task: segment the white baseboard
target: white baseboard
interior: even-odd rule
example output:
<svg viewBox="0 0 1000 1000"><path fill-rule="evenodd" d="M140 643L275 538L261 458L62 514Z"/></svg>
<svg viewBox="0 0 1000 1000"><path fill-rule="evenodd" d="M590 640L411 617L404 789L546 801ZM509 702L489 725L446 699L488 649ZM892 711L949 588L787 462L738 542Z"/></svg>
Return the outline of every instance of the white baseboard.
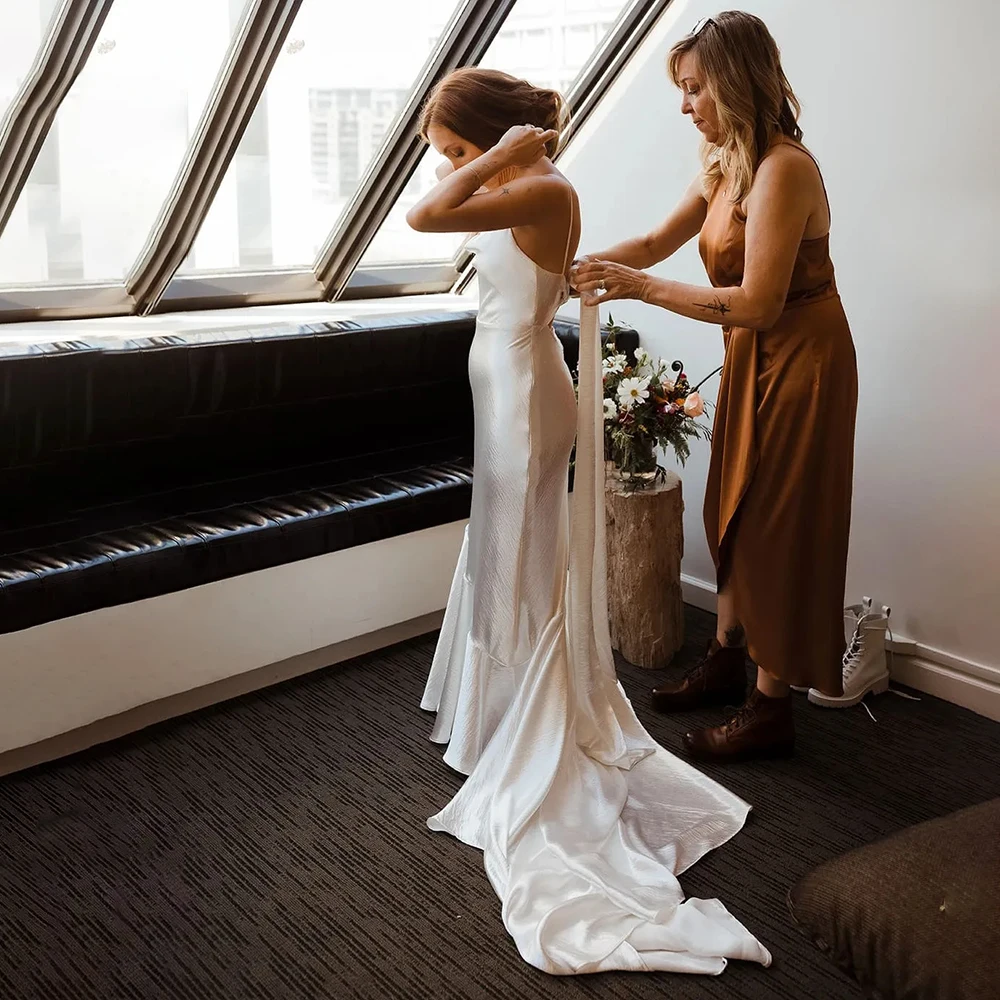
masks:
<svg viewBox="0 0 1000 1000"><path fill-rule="evenodd" d="M689 576L685 573L681 573L681 592L684 597L684 603L689 604L694 608L698 608L702 611L707 611L714 615L718 601L715 591L715 584L699 579L695 576Z"/></svg>
<svg viewBox="0 0 1000 1000"><path fill-rule="evenodd" d="M716 589L714 585L694 577L682 573L681 578L682 593L685 603L713 614L717 611L717 598Z"/></svg>
<svg viewBox="0 0 1000 1000"><path fill-rule="evenodd" d="M184 590L47 623L38 627L0 635L0 754L32 746L155 703L304 657L317 666L342 644L365 638L436 613L445 606L466 523L456 522Z"/></svg>
<svg viewBox="0 0 1000 1000"><path fill-rule="evenodd" d="M161 721L437 628L464 530L464 521L434 529L125 606L111 608L0 637L0 775L59 757ZM1000 721L1000 671L897 636L891 671L898 682ZM683 600L710 613L716 611L716 588L707 582L682 575Z"/></svg>
<svg viewBox="0 0 1000 1000"><path fill-rule="evenodd" d="M345 661L434 631L440 627L444 613L439 611L300 655L148 703L110 717L27 746L0 753L0 777L77 753L139 731L149 727Z"/></svg>
<svg viewBox="0 0 1000 1000"><path fill-rule="evenodd" d="M889 645L892 655L890 667L893 680L906 686L964 707L991 719L1000 721L1000 668L977 663L896 634ZM712 613L716 612L717 598L715 586L709 582L684 574L681 579L683 596L686 603Z"/></svg>
<svg viewBox="0 0 1000 1000"><path fill-rule="evenodd" d="M1000 669L957 658L951 654L907 640L901 642L916 647L916 656L893 652L890 663L890 672L893 680L899 683L966 708L995 721L1000 721Z"/></svg>

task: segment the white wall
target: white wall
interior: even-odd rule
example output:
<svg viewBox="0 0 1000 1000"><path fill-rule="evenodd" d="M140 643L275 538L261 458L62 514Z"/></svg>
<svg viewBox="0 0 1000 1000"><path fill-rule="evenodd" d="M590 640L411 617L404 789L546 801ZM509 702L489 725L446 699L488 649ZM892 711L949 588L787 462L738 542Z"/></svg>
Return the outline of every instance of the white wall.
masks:
<svg viewBox="0 0 1000 1000"><path fill-rule="evenodd" d="M805 140L822 164L833 208L832 253L858 350L861 385L857 432L854 520L849 570L849 596L871 595L892 604L897 631L962 661L994 666L1000 661L1000 442L996 367L1000 356L1000 276L997 272L1000 202L995 174L1000 157L1000 91L993 47L1000 34L1000 6L988 0L843 0L828 4L801 0L748 0L741 6L765 19L782 49L786 71L802 102ZM718 11L717 2L676 0L562 165L579 190L584 211L583 253L645 231L667 213L697 171L697 133L679 113L679 96L665 76L666 50L701 17ZM722 362L720 331L635 302L611 305L614 314L635 324L651 352L681 358L693 378ZM708 446L698 446L683 475L686 500L686 574L710 583L714 575L700 519ZM704 272L693 244L655 270L658 275L705 284Z"/></svg>

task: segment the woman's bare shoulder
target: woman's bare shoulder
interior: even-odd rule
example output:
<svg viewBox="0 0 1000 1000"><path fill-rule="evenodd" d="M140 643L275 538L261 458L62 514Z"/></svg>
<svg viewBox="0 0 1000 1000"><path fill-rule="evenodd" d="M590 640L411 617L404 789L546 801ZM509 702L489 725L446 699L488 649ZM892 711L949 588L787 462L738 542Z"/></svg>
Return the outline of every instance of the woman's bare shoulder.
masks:
<svg viewBox="0 0 1000 1000"><path fill-rule="evenodd" d="M743 211L750 213L763 207L770 211L779 210L799 214L805 213L808 220L806 228L810 238L828 230L830 221L824 182L818 165L812 156L804 147L789 141L776 144L761 161Z"/></svg>
<svg viewBox="0 0 1000 1000"><path fill-rule="evenodd" d="M808 186L821 178L819 167L812 154L801 145L788 141L777 143L767 152L760 162L756 178L768 183L778 180L784 183L802 184Z"/></svg>
<svg viewBox="0 0 1000 1000"><path fill-rule="evenodd" d="M539 198L539 205L548 219L564 217L567 208L575 211L578 204L578 195L571 182L557 170L554 169L529 176Z"/></svg>
<svg viewBox="0 0 1000 1000"><path fill-rule="evenodd" d="M576 195L575 189L571 182L559 171L553 167L553 168L546 172L538 175L544 182L552 192L556 194L561 193L565 196L566 192Z"/></svg>

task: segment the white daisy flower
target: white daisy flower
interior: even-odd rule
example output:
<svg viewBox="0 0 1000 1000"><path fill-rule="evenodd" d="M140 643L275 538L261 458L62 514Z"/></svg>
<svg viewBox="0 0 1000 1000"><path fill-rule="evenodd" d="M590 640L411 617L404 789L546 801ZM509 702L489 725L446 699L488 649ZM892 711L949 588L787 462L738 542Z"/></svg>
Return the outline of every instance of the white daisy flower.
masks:
<svg viewBox="0 0 1000 1000"><path fill-rule="evenodd" d="M635 355L634 373L636 378L645 378L652 381L656 371L653 365L653 360L651 355L643 348L636 348Z"/></svg>
<svg viewBox="0 0 1000 1000"><path fill-rule="evenodd" d="M623 371L627 360L624 355L618 354L603 359L602 368L605 375L612 373L619 373Z"/></svg>
<svg viewBox="0 0 1000 1000"><path fill-rule="evenodd" d="M612 420L617 416L618 410L617 404L613 399L605 398L604 401L604 419L607 421Z"/></svg>
<svg viewBox="0 0 1000 1000"><path fill-rule="evenodd" d="M618 388L619 401L624 409L629 410L638 402L648 399L649 395L649 378L632 377L622 380Z"/></svg>

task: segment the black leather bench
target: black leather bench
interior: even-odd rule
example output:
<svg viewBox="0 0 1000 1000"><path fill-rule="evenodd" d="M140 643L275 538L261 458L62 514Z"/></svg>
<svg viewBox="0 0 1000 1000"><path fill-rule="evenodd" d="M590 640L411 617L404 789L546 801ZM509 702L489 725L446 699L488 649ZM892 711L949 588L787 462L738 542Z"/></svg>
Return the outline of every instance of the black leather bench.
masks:
<svg viewBox="0 0 1000 1000"><path fill-rule="evenodd" d="M195 333L109 342L97 337L29 347L0 343L0 634L81 613L154 596L466 518L471 498L473 419L466 364L476 313L431 312L249 331ZM570 366L575 368L578 346L576 324L556 324ZM639 343L634 334L618 342L631 349Z"/></svg>

